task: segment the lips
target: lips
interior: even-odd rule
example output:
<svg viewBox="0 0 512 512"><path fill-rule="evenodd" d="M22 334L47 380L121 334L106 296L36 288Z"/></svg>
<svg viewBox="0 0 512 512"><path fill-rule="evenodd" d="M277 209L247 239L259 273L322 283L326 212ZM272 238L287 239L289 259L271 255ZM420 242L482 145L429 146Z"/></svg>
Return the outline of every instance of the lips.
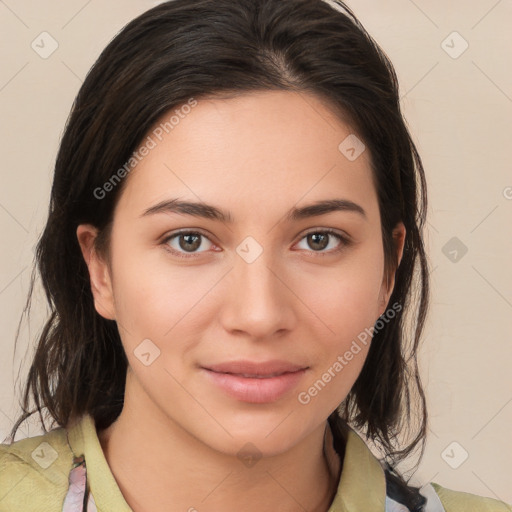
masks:
<svg viewBox="0 0 512 512"><path fill-rule="evenodd" d="M284 396L298 385L308 367L283 361L274 360L260 363L249 361L233 361L201 367L207 379L231 397L243 402L256 403L261 403L275 402Z"/></svg>
<svg viewBox="0 0 512 512"><path fill-rule="evenodd" d="M204 368L219 373L227 373L244 377L261 378L268 378L278 376L287 373L291 373L308 368L305 366L278 360L269 361L260 363L252 361L239 360L237 361L227 362L205 366Z"/></svg>

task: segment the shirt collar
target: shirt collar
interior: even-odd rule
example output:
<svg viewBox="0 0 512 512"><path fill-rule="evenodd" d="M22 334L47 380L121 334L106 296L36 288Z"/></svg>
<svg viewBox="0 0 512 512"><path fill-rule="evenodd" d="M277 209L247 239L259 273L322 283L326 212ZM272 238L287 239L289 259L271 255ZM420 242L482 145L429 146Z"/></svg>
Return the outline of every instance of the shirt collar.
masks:
<svg viewBox="0 0 512 512"><path fill-rule="evenodd" d="M94 419L88 414L84 414L81 419L69 427L68 432L68 440L72 450L75 455L84 455L87 474L87 480L90 491L94 497L98 510L114 510L117 512L133 512L125 500L122 494L107 462L100 443L95 426Z"/></svg>
<svg viewBox="0 0 512 512"><path fill-rule="evenodd" d="M370 510L374 512L385 512L386 484L385 475L381 464L358 434L348 425L343 424L342 432L345 443L345 451L343 461L341 475L336 493L328 512L358 512L362 510ZM329 426L325 434L324 447L328 456L329 466L339 473L340 460L333 446L333 436Z"/></svg>

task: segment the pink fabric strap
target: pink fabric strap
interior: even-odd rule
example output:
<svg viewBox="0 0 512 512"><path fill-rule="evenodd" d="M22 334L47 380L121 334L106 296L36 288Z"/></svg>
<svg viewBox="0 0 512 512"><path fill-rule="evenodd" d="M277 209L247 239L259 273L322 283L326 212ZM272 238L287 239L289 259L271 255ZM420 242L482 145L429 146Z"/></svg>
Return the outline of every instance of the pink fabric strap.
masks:
<svg viewBox="0 0 512 512"><path fill-rule="evenodd" d="M62 512L97 512L97 508L92 494L88 488L87 483L87 476L85 460L83 455L77 457L76 455L73 460L73 465L69 475L69 487L63 505Z"/></svg>

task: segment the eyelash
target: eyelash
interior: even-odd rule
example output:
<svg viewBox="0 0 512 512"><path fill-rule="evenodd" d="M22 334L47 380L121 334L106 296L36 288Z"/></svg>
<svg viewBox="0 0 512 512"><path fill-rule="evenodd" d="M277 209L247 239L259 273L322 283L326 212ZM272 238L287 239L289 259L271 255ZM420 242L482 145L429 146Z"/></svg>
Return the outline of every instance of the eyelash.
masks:
<svg viewBox="0 0 512 512"><path fill-rule="evenodd" d="M352 241L347 237L329 228L320 230L313 230L306 233L300 240L302 240L311 234L327 234L333 236L338 239L341 243L339 247L326 252L324 251L307 251L319 256L327 256L341 252L343 249L351 245ZM176 232L166 237L162 242L166 250L172 254L184 259L197 257L202 253L192 253L186 254L171 248L167 245L170 240L181 235L201 235L209 240L208 236L200 231L187 231L185 230Z"/></svg>

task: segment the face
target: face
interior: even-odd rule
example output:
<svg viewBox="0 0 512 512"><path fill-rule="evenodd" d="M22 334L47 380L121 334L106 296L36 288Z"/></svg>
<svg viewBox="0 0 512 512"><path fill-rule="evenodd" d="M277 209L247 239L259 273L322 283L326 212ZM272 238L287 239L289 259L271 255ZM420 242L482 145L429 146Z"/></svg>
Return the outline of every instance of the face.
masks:
<svg viewBox="0 0 512 512"><path fill-rule="evenodd" d="M164 129L150 132L152 147L129 175L115 210L111 242L111 270L90 248L96 232L90 225L81 225L76 232L89 268L96 309L104 318L116 319L129 365L125 400L170 426L179 427L220 452L235 454L245 442L252 442L263 454L276 454L291 448L320 426L346 397L362 368L372 338L361 336L385 312L394 281L386 282L379 210L367 150L357 157L341 143L354 132L314 95L272 91L247 94L237 98L201 100L166 133ZM395 234L400 259L405 230L400 224ZM176 200L205 206L177 206ZM311 207L325 201L324 207Z"/></svg>

